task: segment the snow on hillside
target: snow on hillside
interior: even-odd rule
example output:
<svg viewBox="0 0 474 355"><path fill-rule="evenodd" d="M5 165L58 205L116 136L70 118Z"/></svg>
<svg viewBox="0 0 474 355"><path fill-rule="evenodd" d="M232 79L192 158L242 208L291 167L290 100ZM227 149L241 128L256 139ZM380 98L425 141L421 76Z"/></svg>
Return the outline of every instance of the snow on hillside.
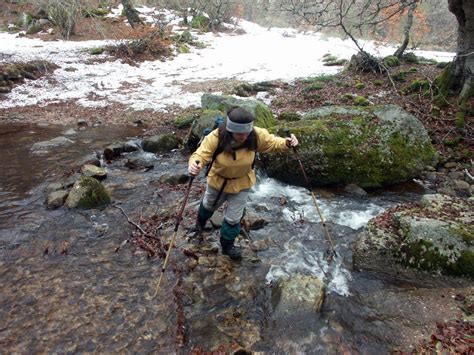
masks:
<svg viewBox="0 0 474 355"><path fill-rule="evenodd" d="M80 104L86 106L105 106L113 102L122 103L134 109L144 109L163 110L172 105L184 107L192 105L200 106L201 92L188 92L184 86L193 83L228 79L252 82L277 79L291 81L297 78L323 74L331 74L339 71L342 67L325 67L321 60L324 54L329 53L348 60L356 51L352 41L335 38L326 38L317 33L299 33L292 29L283 29L279 28L267 29L246 21L240 21L239 25L247 33L242 35L217 33L192 34L208 46L203 49L191 48L191 53L179 55L164 62L160 61L144 62L135 67L118 60L98 62L107 55L93 56L88 53L88 49L106 44L108 41L86 41L82 42L60 41L42 41L38 39L18 38L13 34L0 33L0 63L38 59L47 60L61 66L48 78L42 78L33 82L28 80L22 85L18 86L0 102L0 108L30 105L42 105L63 100L75 100ZM394 47L377 47L372 43L366 42L364 48L374 54L385 55L393 53ZM417 54L444 61L452 59L453 54L437 52L417 52ZM142 16L148 16L152 12L152 8L141 8ZM176 23L169 13L164 13L170 22Z"/></svg>

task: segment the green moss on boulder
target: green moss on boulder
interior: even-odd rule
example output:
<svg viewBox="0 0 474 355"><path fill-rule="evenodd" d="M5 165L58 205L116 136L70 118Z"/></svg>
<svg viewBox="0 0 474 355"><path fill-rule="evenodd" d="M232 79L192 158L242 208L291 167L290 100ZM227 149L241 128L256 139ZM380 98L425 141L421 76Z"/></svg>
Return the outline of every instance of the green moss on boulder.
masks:
<svg viewBox="0 0 474 355"><path fill-rule="evenodd" d="M344 185L355 183L362 187L373 187L405 181L418 175L425 166L433 164L436 160L436 153L422 124L413 116L395 105L362 108L333 106L323 107L306 114L301 121L287 123L271 130L280 135L285 135L285 129L290 129L300 140L300 155L312 185ZM287 182L296 182L303 183L298 164L292 156L287 154L267 155L269 175Z"/></svg>
<svg viewBox="0 0 474 355"><path fill-rule="evenodd" d="M148 152L155 153L164 153L169 152L174 149L179 148L181 141L178 137L173 134L161 134L148 138L143 141L142 146L143 150Z"/></svg>

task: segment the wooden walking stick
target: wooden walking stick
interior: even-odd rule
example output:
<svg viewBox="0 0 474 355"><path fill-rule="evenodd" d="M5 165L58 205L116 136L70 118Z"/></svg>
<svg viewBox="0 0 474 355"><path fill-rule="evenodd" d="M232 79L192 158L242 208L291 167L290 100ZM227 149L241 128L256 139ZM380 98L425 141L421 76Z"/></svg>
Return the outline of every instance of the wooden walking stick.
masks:
<svg viewBox="0 0 474 355"><path fill-rule="evenodd" d="M298 162L307 186L311 194L313 201L322 224L324 228L325 234L326 239L328 243L330 253L327 258L330 263L334 257L337 257L337 254L335 250L335 246L333 240L330 235L329 231L323 216L321 212L314 193L311 188L311 186L298 152L297 148L293 147L294 154ZM291 132L288 130L286 130L287 137L291 137Z"/></svg>
<svg viewBox="0 0 474 355"><path fill-rule="evenodd" d="M188 185L182 205L177 217L173 235L171 239L163 265L154 296L155 298L159 291L161 282L167 266L171 252L173 246L176 238L180 222L181 222L183 213L188 199L193 181L195 177L194 175L190 175L190 179ZM199 165L199 160L194 161Z"/></svg>

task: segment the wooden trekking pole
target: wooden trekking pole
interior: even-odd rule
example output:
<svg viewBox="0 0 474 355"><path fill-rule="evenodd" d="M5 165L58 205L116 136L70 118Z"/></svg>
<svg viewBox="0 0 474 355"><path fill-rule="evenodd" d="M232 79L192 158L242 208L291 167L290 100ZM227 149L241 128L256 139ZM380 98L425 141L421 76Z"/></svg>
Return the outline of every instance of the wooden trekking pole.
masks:
<svg viewBox="0 0 474 355"><path fill-rule="evenodd" d="M330 235L329 231L323 216L321 212L314 193L311 188L311 186L298 152L297 148L293 147L294 154L298 162L307 186L311 194L313 201L322 224L325 232L325 236L327 241L329 245L330 253L328 256L328 261L331 262L334 257L337 257L337 254L335 250L335 246L333 240ZM291 137L291 132L288 130L286 130L287 137Z"/></svg>
<svg viewBox="0 0 474 355"><path fill-rule="evenodd" d="M182 205L180 210L177 216L176 222L173 235L171 239L163 265L154 296L155 298L159 291L161 282L167 266L171 252L173 246L176 238L180 222L181 222L183 213L188 199L193 181L195 177L194 175L190 175L190 179L188 185ZM199 165L199 160L194 161Z"/></svg>

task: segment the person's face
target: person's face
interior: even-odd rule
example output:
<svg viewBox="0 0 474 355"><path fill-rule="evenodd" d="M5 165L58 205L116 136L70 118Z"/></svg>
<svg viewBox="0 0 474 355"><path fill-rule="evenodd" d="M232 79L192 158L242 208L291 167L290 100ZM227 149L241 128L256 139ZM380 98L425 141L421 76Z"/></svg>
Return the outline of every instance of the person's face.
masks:
<svg viewBox="0 0 474 355"><path fill-rule="evenodd" d="M249 133L232 133L233 138L236 142L240 144L241 143L245 142L245 141L249 135Z"/></svg>

